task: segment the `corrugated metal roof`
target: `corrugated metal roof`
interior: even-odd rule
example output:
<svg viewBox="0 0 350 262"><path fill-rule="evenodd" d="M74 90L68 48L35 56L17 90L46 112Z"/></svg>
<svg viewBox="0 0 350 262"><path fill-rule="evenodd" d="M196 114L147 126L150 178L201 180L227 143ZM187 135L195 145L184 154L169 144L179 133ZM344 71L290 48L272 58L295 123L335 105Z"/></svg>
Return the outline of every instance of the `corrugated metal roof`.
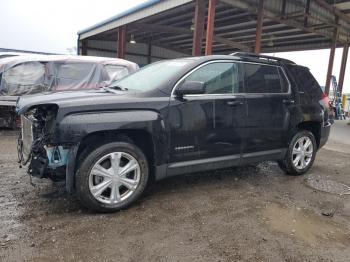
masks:
<svg viewBox="0 0 350 262"><path fill-rule="evenodd" d="M162 0L149 0L147 1L134 7L114 16L107 19L89 27L79 31L78 32L79 35L87 32L102 26L114 21L130 14L148 7L160 2Z"/></svg>
<svg viewBox="0 0 350 262"><path fill-rule="evenodd" d="M346 0L337 1L335 5L324 6L325 2L321 0L311 0L309 11L305 12L308 0L286 0L284 6L282 0L265 0L264 16L262 40L262 52L272 52L330 48L335 28L339 27L338 41L340 45L350 42L350 24L346 16L340 17L338 25L332 10L339 4L346 9L350 1ZM146 5L130 10L122 16L120 15L93 27L88 31L81 32L80 39L87 39L87 48L90 40L117 41L117 28L122 25L128 24L128 37L132 34L138 43L146 43L150 41L155 45L190 55L193 41L194 0L164 0L162 1L151 1ZM217 54L232 52L239 50L250 51L254 50L258 0L219 0L216 9L213 52ZM98 51L110 51L101 47Z"/></svg>
<svg viewBox="0 0 350 262"><path fill-rule="evenodd" d="M99 33L107 31L118 27L141 19L146 17L151 16L156 14L193 1L194 0L150 0L146 2L122 13L84 30L78 32L79 39L83 39Z"/></svg>

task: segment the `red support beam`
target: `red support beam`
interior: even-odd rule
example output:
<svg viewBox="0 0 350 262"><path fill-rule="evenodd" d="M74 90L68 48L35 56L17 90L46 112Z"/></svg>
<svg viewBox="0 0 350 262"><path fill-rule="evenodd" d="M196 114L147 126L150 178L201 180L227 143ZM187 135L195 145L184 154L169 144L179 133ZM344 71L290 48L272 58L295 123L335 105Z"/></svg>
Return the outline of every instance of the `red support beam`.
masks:
<svg viewBox="0 0 350 262"><path fill-rule="evenodd" d="M260 54L261 50L261 41L263 24L264 8L264 0L259 0L258 13L257 17L256 34L255 48L255 52L256 54Z"/></svg>
<svg viewBox="0 0 350 262"><path fill-rule="evenodd" d="M126 40L126 26L122 26L118 28L118 42L117 57L123 59L125 58Z"/></svg>
<svg viewBox="0 0 350 262"><path fill-rule="evenodd" d="M305 13L304 20L304 27L307 27L308 25L308 16L310 13L310 1L312 0L306 0L304 12Z"/></svg>
<svg viewBox="0 0 350 262"><path fill-rule="evenodd" d="M342 94L343 85L345 76L346 67L348 55L349 48L349 44L348 44L344 46L342 54L341 66L340 69L339 80L338 85L340 94Z"/></svg>
<svg viewBox="0 0 350 262"><path fill-rule="evenodd" d="M286 0L282 0L281 13L281 17L284 17L286 13Z"/></svg>
<svg viewBox="0 0 350 262"><path fill-rule="evenodd" d="M195 17L194 24L193 43L192 56L197 56L201 55L202 43L202 41L204 33L204 28L205 16L206 6L204 0L196 0L195 7Z"/></svg>
<svg viewBox="0 0 350 262"><path fill-rule="evenodd" d="M333 36L332 39L332 44L331 46L327 72L325 88L325 92L328 96L329 93L331 80L333 68L335 52L336 47L337 43L338 33L338 28L337 26L334 30ZM338 17L336 17L336 25L338 22Z"/></svg>
<svg viewBox="0 0 350 262"><path fill-rule="evenodd" d="M214 30L215 13L216 5L216 0L209 0L208 13L207 29L206 34L206 42L205 55L211 55L212 53L213 38Z"/></svg>

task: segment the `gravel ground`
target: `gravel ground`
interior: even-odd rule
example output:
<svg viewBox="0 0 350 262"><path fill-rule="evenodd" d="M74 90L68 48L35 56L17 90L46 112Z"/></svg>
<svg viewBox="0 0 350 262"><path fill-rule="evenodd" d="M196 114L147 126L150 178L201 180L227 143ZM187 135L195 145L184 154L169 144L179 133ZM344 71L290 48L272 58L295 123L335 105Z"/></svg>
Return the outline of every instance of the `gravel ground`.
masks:
<svg viewBox="0 0 350 262"><path fill-rule="evenodd" d="M0 261L200 261L349 261L350 253L350 195L331 194L316 190L307 185L308 178L317 181L330 180L350 185L350 153L342 150L336 152L338 145L332 145L320 150L313 168L304 177L285 176L275 163L269 162L253 167L238 168L171 178L156 183L149 188L142 199L127 210L111 214L94 214L79 206L75 197L68 197L61 186L44 180L33 180L34 186L30 184L29 178L24 169L19 169L16 160L16 136L14 132L0 131L0 183L2 187L0 191Z"/></svg>

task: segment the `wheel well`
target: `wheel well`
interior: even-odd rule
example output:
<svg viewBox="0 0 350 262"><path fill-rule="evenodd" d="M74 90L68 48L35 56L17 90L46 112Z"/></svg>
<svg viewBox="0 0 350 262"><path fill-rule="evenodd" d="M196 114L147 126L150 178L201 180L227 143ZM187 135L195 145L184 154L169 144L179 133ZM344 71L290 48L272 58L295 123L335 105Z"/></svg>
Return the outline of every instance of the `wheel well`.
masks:
<svg viewBox="0 0 350 262"><path fill-rule="evenodd" d="M298 125L298 129L301 130L306 130L311 132L314 135L316 142L318 148L320 144L321 130L321 123L316 121L306 121L308 122L303 122Z"/></svg>
<svg viewBox="0 0 350 262"><path fill-rule="evenodd" d="M103 144L110 142L120 141L132 143L139 147L146 157L148 161L151 174L154 168L154 148L153 141L151 135L147 131L143 130L109 130L107 131L100 131L88 134L86 137L84 137L79 146L77 154L77 162L76 166L80 165L79 164L80 160L84 159L85 155L89 153L93 149Z"/></svg>

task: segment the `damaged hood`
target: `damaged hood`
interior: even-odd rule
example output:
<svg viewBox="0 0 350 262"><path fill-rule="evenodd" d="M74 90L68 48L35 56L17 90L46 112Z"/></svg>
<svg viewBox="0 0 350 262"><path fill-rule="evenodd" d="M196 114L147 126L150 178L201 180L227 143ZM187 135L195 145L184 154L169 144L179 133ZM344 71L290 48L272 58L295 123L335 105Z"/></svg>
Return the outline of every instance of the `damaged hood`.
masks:
<svg viewBox="0 0 350 262"><path fill-rule="evenodd" d="M97 90L75 91L70 91L50 93L42 93L38 95L29 95L20 97L17 102L16 106L16 110L17 114L23 114L31 108L36 106L54 104L60 107L87 107L95 105L104 105L108 104L115 103L123 98L122 100L128 100L132 98L135 94L134 92L126 91L119 91L115 90L115 94L102 89Z"/></svg>

